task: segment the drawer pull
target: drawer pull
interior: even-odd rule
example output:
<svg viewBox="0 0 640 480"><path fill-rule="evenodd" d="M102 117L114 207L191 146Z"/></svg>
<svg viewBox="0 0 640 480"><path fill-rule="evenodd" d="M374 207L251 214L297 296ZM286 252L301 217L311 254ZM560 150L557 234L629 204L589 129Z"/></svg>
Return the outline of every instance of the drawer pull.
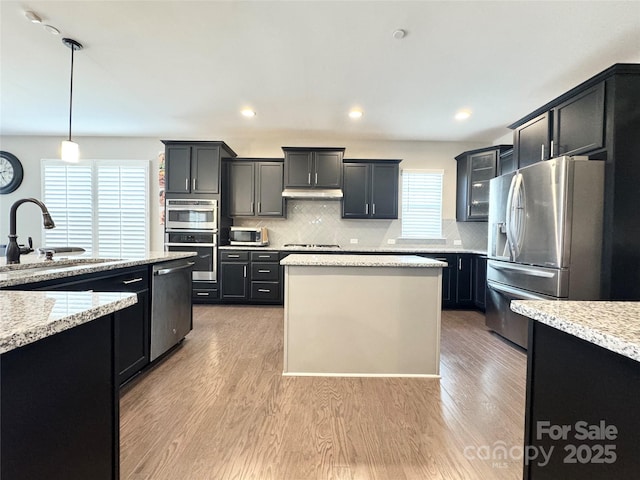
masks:
<svg viewBox="0 0 640 480"><path fill-rule="evenodd" d="M136 278L129 280L123 281L122 283L126 285L127 285L140 282L144 279L141 277L137 278Z"/></svg>
<svg viewBox="0 0 640 480"><path fill-rule="evenodd" d="M271 270L258 270L258 273L271 273Z"/></svg>
<svg viewBox="0 0 640 480"><path fill-rule="evenodd" d="M270 293L272 291L268 289L258 289L258 292L266 293Z"/></svg>
<svg viewBox="0 0 640 480"><path fill-rule="evenodd" d="M262 258L271 258L271 256L269 255L260 255L257 257Z"/></svg>
<svg viewBox="0 0 640 480"><path fill-rule="evenodd" d="M196 295L199 296L209 296L209 293L203 292L197 292Z"/></svg>
<svg viewBox="0 0 640 480"><path fill-rule="evenodd" d="M241 257L237 254L228 254L228 258L238 258Z"/></svg>

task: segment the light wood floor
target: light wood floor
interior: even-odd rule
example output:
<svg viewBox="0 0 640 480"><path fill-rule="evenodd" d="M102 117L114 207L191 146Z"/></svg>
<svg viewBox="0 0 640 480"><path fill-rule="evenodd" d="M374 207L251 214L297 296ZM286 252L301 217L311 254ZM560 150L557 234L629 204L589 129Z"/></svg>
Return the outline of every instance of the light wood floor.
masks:
<svg viewBox="0 0 640 480"><path fill-rule="evenodd" d="M475 456L503 443L507 448L523 446L526 355L486 330L482 313L470 311L444 311L442 316L441 379L282 377L283 308L279 307L220 306L194 306L194 328L180 348L160 365L125 389L121 399L121 478L158 480L245 479L267 480L330 479L394 480L411 479L522 479L521 461L480 460Z"/></svg>

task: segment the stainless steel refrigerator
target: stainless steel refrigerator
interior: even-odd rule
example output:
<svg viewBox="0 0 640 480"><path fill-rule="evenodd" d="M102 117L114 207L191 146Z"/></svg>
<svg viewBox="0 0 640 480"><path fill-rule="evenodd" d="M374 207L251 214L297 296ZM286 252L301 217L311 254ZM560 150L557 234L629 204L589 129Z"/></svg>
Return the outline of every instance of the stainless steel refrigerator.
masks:
<svg viewBox="0 0 640 480"><path fill-rule="evenodd" d="M560 157L531 165L490 180L490 196L488 244L486 326L521 347L527 347L528 319L511 311L509 305L512 299L553 299L594 300L600 298L600 285L604 176L604 162L580 157Z"/></svg>

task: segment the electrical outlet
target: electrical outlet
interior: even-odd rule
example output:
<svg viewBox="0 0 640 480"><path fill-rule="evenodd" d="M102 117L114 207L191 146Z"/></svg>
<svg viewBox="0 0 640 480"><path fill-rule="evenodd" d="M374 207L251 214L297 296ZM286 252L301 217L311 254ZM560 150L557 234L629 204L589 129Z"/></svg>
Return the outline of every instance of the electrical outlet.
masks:
<svg viewBox="0 0 640 480"><path fill-rule="evenodd" d="M354 238L350 239L350 244L358 244L358 240L357 238Z"/></svg>
<svg viewBox="0 0 640 480"><path fill-rule="evenodd" d="M388 239L387 242L389 244L395 244L396 242L396 240L394 239Z"/></svg>
<svg viewBox="0 0 640 480"><path fill-rule="evenodd" d="M454 240L453 243L455 245L462 245L462 244L461 240Z"/></svg>

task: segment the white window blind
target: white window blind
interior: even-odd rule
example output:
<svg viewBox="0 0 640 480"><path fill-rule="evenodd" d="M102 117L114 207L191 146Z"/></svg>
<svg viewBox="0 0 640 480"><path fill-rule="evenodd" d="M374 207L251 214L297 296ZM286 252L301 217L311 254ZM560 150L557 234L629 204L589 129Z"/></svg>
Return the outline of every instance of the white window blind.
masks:
<svg viewBox="0 0 640 480"><path fill-rule="evenodd" d="M402 215L401 220L402 230L401 237L406 238L421 239L442 238L442 196L443 170L402 170Z"/></svg>
<svg viewBox="0 0 640 480"><path fill-rule="evenodd" d="M42 165L43 192L42 196L57 227L51 230L44 230L44 246L78 246L97 256L122 258L143 255L149 246L148 224L148 161L115 161L97 160L71 164L56 160L43 160Z"/></svg>

